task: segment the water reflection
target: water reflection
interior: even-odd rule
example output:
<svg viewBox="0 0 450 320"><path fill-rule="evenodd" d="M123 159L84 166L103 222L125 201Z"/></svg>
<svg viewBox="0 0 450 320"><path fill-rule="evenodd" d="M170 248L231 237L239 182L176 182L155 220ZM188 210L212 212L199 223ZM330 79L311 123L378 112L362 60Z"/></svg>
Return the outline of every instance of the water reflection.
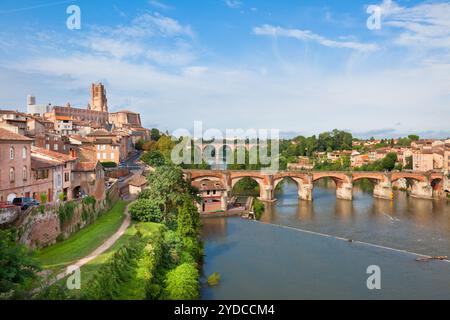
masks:
<svg viewBox="0 0 450 320"><path fill-rule="evenodd" d="M371 189L354 187L354 201L349 201L336 199L336 191L334 182L324 180L316 184L314 190L314 202L298 201L296 184L287 180L276 193L277 202L267 206L267 210L261 220L266 223L282 225L344 237L348 237L353 239L431 255L450 255L450 206L446 200L426 200L410 198L406 193L396 190L394 200L388 200L373 198Z"/></svg>

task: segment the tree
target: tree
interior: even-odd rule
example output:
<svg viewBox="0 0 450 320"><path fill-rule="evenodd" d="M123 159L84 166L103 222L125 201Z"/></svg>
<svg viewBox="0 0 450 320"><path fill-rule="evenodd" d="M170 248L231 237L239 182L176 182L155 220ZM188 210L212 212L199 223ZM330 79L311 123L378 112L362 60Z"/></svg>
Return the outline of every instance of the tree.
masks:
<svg viewBox="0 0 450 320"><path fill-rule="evenodd" d="M413 158L412 156L408 156L407 158L406 156L406 166L405 164L404 169L408 170L412 170L413 168Z"/></svg>
<svg viewBox="0 0 450 320"><path fill-rule="evenodd" d="M143 150L143 147L145 143L145 140L141 138L142 139L138 139L140 140L136 141L135 145L135 149L138 150Z"/></svg>
<svg viewBox="0 0 450 320"><path fill-rule="evenodd" d="M15 239L16 233L10 230L0 230L0 298L13 298L15 294L37 277L37 272L41 270L37 263L34 259L31 252L24 246L16 243Z"/></svg>
<svg viewBox="0 0 450 320"><path fill-rule="evenodd" d="M171 165L164 165L156 168L154 172L150 173L148 177L149 187L139 194L139 198L151 199L162 206L164 214L174 213L175 208L182 203L184 194L190 190L188 183L184 179L182 170L178 167Z"/></svg>
<svg viewBox="0 0 450 320"><path fill-rule="evenodd" d="M161 138L157 141L155 145L156 149L160 151L164 156L166 159L166 161L170 161L171 159L171 152L174 147L175 147L175 143L176 142L172 141L171 137L167 136L161 136Z"/></svg>
<svg viewBox="0 0 450 320"><path fill-rule="evenodd" d="M195 300L199 298L199 272L195 264L189 263L184 263L179 266L167 274L165 290L165 297L170 300Z"/></svg>
<svg viewBox="0 0 450 320"><path fill-rule="evenodd" d="M393 170L397 161L397 154L395 153L388 153L381 161L382 168L389 171Z"/></svg>
<svg viewBox="0 0 450 320"><path fill-rule="evenodd" d="M152 130L151 128L150 136L152 141L158 141L160 139L161 135L160 131L158 129L154 128Z"/></svg>
<svg viewBox="0 0 450 320"><path fill-rule="evenodd" d="M158 223L162 222L164 218L159 204L155 201L151 199L138 199L130 205L129 210L131 217L135 220L142 222L153 222Z"/></svg>
<svg viewBox="0 0 450 320"><path fill-rule="evenodd" d="M157 151L148 151L143 154L141 158L142 161L152 167L157 167L161 166L165 164L165 159L162 153L161 152L156 150Z"/></svg>
<svg viewBox="0 0 450 320"><path fill-rule="evenodd" d="M192 237L194 238L198 236L200 228L200 219L198 210L193 200L190 196L185 196L183 200L183 204L178 210L178 227L177 232L183 237Z"/></svg>
<svg viewBox="0 0 450 320"><path fill-rule="evenodd" d="M408 138L413 141L417 141L421 138L417 135L409 135Z"/></svg>

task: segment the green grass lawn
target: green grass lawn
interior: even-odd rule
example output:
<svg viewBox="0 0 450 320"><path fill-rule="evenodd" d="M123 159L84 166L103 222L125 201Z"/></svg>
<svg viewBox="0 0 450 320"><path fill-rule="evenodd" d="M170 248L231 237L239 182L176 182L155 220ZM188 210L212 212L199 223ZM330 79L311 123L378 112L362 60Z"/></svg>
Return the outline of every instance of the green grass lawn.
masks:
<svg viewBox="0 0 450 320"><path fill-rule="evenodd" d="M126 231L116 242L113 246L85 265L81 267L81 290L76 290L71 292L73 298L76 298L80 296L82 291L103 264L109 261L110 259L120 248L131 240L138 230L146 237L151 237L154 232L161 232L162 225L155 223L133 223ZM134 271L136 272L130 280L122 287L121 296L122 299L145 299L145 283L140 280L137 273L138 269ZM55 285L65 286L66 278L64 278L57 282Z"/></svg>
<svg viewBox="0 0 450 320"><path fill-rule="evenodd" d="M118 201L111 210L101 216L92 224L86 227L73 235L68 239L62 242L41 250L36 253L36 257L41 264L42 268L51 270L55 272L61 270L65 267L90 254L108 238L116 232L122 223L125 217L124 213L127 202L123 201Z"/></svg>

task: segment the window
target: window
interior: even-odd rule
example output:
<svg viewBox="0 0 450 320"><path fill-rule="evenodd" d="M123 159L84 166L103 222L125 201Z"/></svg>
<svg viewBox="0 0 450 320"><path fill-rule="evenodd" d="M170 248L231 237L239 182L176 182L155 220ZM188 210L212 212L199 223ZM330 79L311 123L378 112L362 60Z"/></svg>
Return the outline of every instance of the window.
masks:
<svg viewBox="0 0 450 320"><path fill-rule="evenodd" d="M58 151L58 144L54 144L54 151Z"/></svg>
<svg viewBox="0 0 450 320"><path fill-rule="evenodd" d="M49 150L50 150L50 145L48 144L46 144L46 149Z"/></svg>
<svg viewBox="0 0 450 320"><path fill-rule="evenodd" d="M65 178L65 182L69 182L70 180L70 173L66 172L67 173L64 173Z"/></svg>
<svg viewBox="0 0 450 320"><path fill-rule="evenodd" d="M12 145L10 148L10 159L13 160L14 158L14 148Z"/></svg>
<svg viewBox="0 0 450 320"><path fill-rule="evenodd" d="M115 156L114 158L114 153L111 153L111 160L114 160Z"/></svg>
<svg viewBox="0 0 450 320"><path fill-rule="evenodd" d="M15 180L15 169L12 167L11 167L9 172L9 176L10 182L14 182Z"/></svg>
<svg viewBox="0 0 450 320"><path fill-rule="evenodd" d="M47 179L49 175L49 170L47 169L45 170L38 170L37 175L37 180Z"/></svg>
<svg viewBox="0 0 450 320"><path fill-rule="evenodd" d="M100 160L101 158L101 153L97 153L97 159Z"/></svg>
<svg viewBox="0 0 450 320"><path fill-rule="evenodd" d="M23 169L23 180L26 181L27 181L28 172L27 167L28 166L24 166Z"/></svg>
<svg viewBox="0 0 450 320"><path fill-rule="evenodd" d="M27 148L25 147L23 147L22 152L22 158L25 159L27 158Z"/></svg>
<svg viewBox="0 0 450 320"><path fill-rule="evenodd" d="M107 154L105 153L103 153L103 159L107 159Z"/></svg>

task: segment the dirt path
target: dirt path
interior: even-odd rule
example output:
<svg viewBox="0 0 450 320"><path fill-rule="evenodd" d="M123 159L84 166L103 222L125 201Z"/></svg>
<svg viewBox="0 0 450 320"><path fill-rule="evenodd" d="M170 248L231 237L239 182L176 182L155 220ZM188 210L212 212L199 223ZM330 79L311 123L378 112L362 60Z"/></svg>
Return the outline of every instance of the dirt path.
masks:
<svg viewBox="0 0 450 320"><path fill-rule="evenodd" d="M126 216L124 220L118 230L101 245L90 254L87 256L79 260L73 264L67 267L65 271L58 274L51 282L47 284L49 286L60 280L65 278L68 274L67 275L67 270L73 270L76 268L80 268L96 258L103 253L113 246L116 241L123 235L130 225L131 221L131 218L128 212L128 205L125 210L125 214Z"/></svg>

